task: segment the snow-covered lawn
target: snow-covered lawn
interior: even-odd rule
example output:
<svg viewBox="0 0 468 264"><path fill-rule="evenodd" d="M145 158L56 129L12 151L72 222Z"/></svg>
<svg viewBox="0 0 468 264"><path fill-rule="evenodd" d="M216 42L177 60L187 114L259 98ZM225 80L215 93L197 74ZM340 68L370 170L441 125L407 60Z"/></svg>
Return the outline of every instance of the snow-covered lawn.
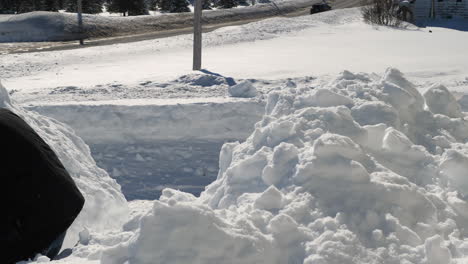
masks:
<svg viewBox="0 0 468 264"><path fill-rule="evenodd" d="M241 26L224 28L204 35L205 48L203 65L205 69L227 76L236 78L275 79L305 76L335 75L345 69L360 72L382 72L388 67L396 67L404 71L409 78L417 83L441 81L451 89L467 88L468 68L468 36L465 32L440 28L423 29L400 30L369 26L360 21L358 9L346 9L317 15L294 18L276 18ZM62 51L1 56L0 63L3 67L1 77L8 88L18 91L13 97L20 101L27 100L31 97L44 99L42 95L47 94L58 87L72 86L84 89L99 86L110 87L115 84L125 86L127 90L138 89L140 83L147 81L161 83L175 79L180 76L191 72L191 35L135 43ZM108 99L113 99L111 93Z"/></svg>
<svg viewBox="0 0 468 264"><path fill-rule="evenodd" d="M312 16L270 19L242 26L224 28L204 35L204 72L191 73L191 35L150 41L64 51L7 55L0 57L1 77L10 92L15 109L24 115L54 147L90 201L67 239L80 238L73 254L57 263L294 263L320 264L349 263L412 263L417 264L466 263L468 256L468 178L468 120L465 116L468 86L468 32L440 28L400 30L369 26L361 22L358 9L344 9ZM123 184L140 181L142 185L124 185L124 192L162 192L159 200L123 202L123 212L115 211L116 204L122 203L122 195L111 179L90 160L90 150L66 127L30 111L33 110L68 124L88 143L96 161ZM195 193L193 179L207 176L211 182L198 198L189 193L160 187L170 186ZM98 171L106 185L101 194L85 186L97 184L93 171ZM136 178L131 173L142 173L141 166L163 173ZM125 224L107 228L103 219L109 211L116 222ZM0 105L9 104L6 94L0 89ZM219 158L210 158L223 142L232 140L221 147ZM95 224L92 218L94 210L102 210ZM108 212L99 208L100 203L110 206ZM165 178L157 183L148 182L155 177ZM172 168L175 174L166 179ZM232 94L250 98L234 98Z"/></svg>

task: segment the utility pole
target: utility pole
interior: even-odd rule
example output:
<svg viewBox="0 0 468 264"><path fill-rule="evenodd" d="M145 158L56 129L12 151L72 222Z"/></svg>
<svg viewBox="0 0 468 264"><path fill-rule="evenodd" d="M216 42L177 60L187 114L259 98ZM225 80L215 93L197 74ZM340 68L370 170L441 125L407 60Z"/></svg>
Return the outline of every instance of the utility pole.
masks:
<svg viewBox="0 0 468 264"><path fill-rule="evenodd" d="M435 19L435 0L432 0L431 5L431 12L430 17L433 19Z"/></svg>
<svg viewBox="0 0 468 264"><path fill-rule="evenodd" d="M201 68L202 52L202 27L201 23L202 11L202 5L203 0L195 0L194 19L194 34L193 55L193 70L200 70Z"/></svg>
<svg viewBox="0 0 468 264"><path fill-rule="evenodd" d="M82 11L82 0L77 0L77 4L78 22L79 40L79 44L82 45L84 45L83 34L83 28Z"/></svg>

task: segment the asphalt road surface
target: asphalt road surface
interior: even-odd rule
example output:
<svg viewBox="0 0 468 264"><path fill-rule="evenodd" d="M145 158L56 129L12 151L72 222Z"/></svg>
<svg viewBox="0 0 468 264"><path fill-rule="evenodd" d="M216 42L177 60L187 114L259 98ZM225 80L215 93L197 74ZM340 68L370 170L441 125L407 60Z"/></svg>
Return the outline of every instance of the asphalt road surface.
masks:
<svg viewBox="0 0 468 264"><path fill-rule="evenodd" d="M181 28L148 32L137 34L126 35L115 37L95 38L87 39L84 46L80 46L77 41L51 42L26 42L4 43L0 43L0 54L24 53L31 52L49 51L60 50L65 50L97 46L109 45L119 43L125 43L146 40L162 38L191 33L193 28L191 26ZM292 12L271 15L259 18L247 19L229 22L205 24L203 26L203 32L209 32L223 27L246 24L264 19L270 17L295 17L309 14L311 8L309 7L296 10ZM334 9L340 9L360 6L363 0L333 0L329 2ZM317 3L323 2L320 0L313 1Z"/></svg>

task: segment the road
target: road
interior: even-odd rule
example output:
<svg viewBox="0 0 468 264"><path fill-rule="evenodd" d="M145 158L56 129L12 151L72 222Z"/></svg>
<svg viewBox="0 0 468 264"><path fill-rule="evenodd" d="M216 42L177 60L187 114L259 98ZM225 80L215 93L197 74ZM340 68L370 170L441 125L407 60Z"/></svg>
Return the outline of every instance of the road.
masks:
<svg viewBox="0 0 468 264"><path fill-rule="evenodd" d="M0 54L6 54L23 53L47 51L62 50L67 50L87 47L109 45L120 43L125 43L139 41L162 38L192 33L192 26L187 27L157 31L113 37L95 38L87 39L84 46L80 46L77 41L51 42L31 42L9 43L0 43ZM291 12L272 15L258 18L246 19L235 21L219 23L213 22L203 25L203 32L206 33L223 27L230 26L240 25L249 23L272 17L295 17L309 14L310 8L308 7ZM354 7L361 5L362 0L331 0L330 3L334 9L340 9ZM322 0L316 0L317 4Z"/></svg>

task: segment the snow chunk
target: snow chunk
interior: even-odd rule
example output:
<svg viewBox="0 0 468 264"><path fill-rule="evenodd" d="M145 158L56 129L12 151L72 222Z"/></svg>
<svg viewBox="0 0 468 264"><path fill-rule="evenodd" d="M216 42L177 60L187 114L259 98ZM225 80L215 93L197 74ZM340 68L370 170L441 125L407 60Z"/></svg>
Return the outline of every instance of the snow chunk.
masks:
<svg viewBox="0 0 468 264"><path fill-rule="evenodd" d="M424 99L423 97L416 88L416 87L413 83L409 82L399 70L394 68L388 68L383 77L384 82L393 84L397 87L410 95L410 99L414 105L414 110L418 110L423 108L424 104ZM385 93L385 87L384 90Z"/></svg>
<svg viewBox="0 0 468 264"><path fill-rule="evenodd" d="M363 142L363 145L369 149L373 150L374 151L381 151L381 150L383 146L383 139L386 133L387 125L381 123L377 125L372 125L364 126L364 128L367 132L367 136L366 141Z"/></svg>
<svg viewBox="0 0 468 264"><path fill-rule="evenodd" d="M225 77L219 76L212 74L188 74L190 75L185 75L179 78L177 81L188 84L196 86L209 87L217 85L222 85L227 83Z"/></svg>
<svg viewBox="0 0 468 264"><path fill-rule="evenodd" d="M263 169L267 163L267 158L270 152L268 148L263 148L257 152L253 155L245 159L232 163L229 169L227 169L226 173L228 176L229 183L253 182L251 181L256 180L261 173Z"/></svg>
<svg viewBox="0 0 468 264"><path fill-rule="evenodd" d="M11 103L9 94L5 87L3 86L1 82L0 83L0 107L3 108L7 108Z"/></svg>
<svg viewBox="0 0 468 264"><path fill-rule="evenodd" d="M422 242L419 236L414 231L407 227L402 225L398 219L393 216L387 213L386 217L386 221L389 227L394 231L396 236L400 241L400 242L404 244L413 246L415 247L421 244Z"/></svg>
<svg viewBox="0 0 468 264"><path fill-rule="evenodd" d="M39 256L38 258L37 256L36 262L39 263L46 263L50 262L50 259L46 256Z"/></svg>
<svg viewBox="0 0 468 264"><path fill-rule="evenodd" d="M425 240L425 249L427 256L428 264L435 264L450 263L452 258L450 251L447 247L442 244L443 241L440 235L436 235Z"/></svg>
<svg viewBox="0 0 468 264"><path fill-rule="evenodd" d="M330 134L323 134L315 141L312 149L312 153L308 152L304 152L298 165L295 177L296 181L301 184L305 184L309 181L313 182L314 180L322 179L331 181L340 180L354 182L367 182L371 179L367 170L362 163L368 164L369 169L373 167L371 162L362 151L358 145L349 138L340 135Z"/></svg>
<svg viewBox="0 0 468 264"><path fill-rule="evenodd" d="M249 98L254 97L258 94L256 89L250 81L244 81L240 83L229 87L228 90L230 96L235 97Z"/></svg>
<svg viewBox="0 0 468 264"><path fill-rule="evenodd" d="M384 149L391 152L398 153L404 153L410 150L413 145L413 143L408 139L406 135L397 130L393 128L388 128L383 139L383 149Z"/></svg>
<svg viewBox="0 0 468 264"><path fill-rule="evenodd" d="M462 113L461 108L455 98L448 90L445 86L441 85L434 85L424 93L424 97L427 105L431 112L435 114L442 114L452 118L459 118L464 116Z"/></svg>
<svg viewBox="0 0 468 264"><path fill-rule="evenodd" d="M333 134L324 134L315 141L313 147L313 151L316 156L321 157L327 157L332 158L336 156L341 156L345 158L358 160L362 160L365 155L358 145L349 138L344 136Z"/></svg>
<svg viewBox="0 0 468 264"><path fill-rule="evenodd" d="M364 74L357 73L353 73L347 70L343 70L345 71L341 72L337 79L340 80L357 80L368 81L371 79Z"/></svg>
<svg viewBox="0 0 468 264"><path fill-rule="evenodd" d="M50 259L46 256L40 255L42 254L37 254L34 258L34 263L47 263L51 262ZM21 262L17 262L17 264L28 264L32 262L29 261L19 261Z"/></svg>
<svg viewBox="0 0 468 264"><path fill-rule="evenodd" d="M458 104L459 104L463 111L464 112L468 112L468 96L467 94L463 94L465 95L462 95L460 99L457 100Z"/></svg>
<svg viewBox="0 0 468 264"><path fill-rule="evenodd" d="M327 107L343 105L350 106L354 105L354 102L350 98L336 93L327 89L316 89L310 94L303 96L299 96L296 100L295 104L298 107L316 106L321 107Z"/></svg>
<svg viewBox="0 0 468 264"><path fill-rule="evenodd" d="M458 151L454 150L449 150L444 153L440 166L441 168L441 173L449 180L450 186L456 190L458 190L461 195L467 197L468 195L468 156L463 154Z"/></svg>
<svg viewBox="0 0 468 264"><path fill-rule="evenodd" d="M333 181L339 181L339 180L355 182L369 182L370 176L362 164L353 160L345 159L336 156L336 159L319 159L321 158L314 159L309 162L305 162L298 165L298 169L295 178L298 184L305 185L309 180L311 185L315 177Z"/></svg>
<svg viewBox="0 0 468 264"><path fill-rule="evenodd" d="M282 206L283 198L282 194L276 187L272 186L270 186L266 191L261 194L254 204L255 208L266 210L273 210L280 209Z"/></svg>
<svg viewBox="0 0 468 264"><path fill-rule="evenodd" d="M351 113L354 119L361 125L376 125L382 123L386 124L388 126L399 127L400 123L398 113L394 108L387 104L382 102L366 102L353 108Z"/></svg>
<svg viewBox="0 0 468 264"><path fill-rule="evenodd" d="M387 94L388 96L388 102L398 110L410 108L409 107L417 102L415 99L409 92L402 88L392 83L389 83L385 82L383 92Z"/></svg>
<svg viewBox="0 0 468 264"><path fill-rule="evenodd" d="M287 179L288 175L289 175L293 172L298 161L298 156L299 152L296 146L283 142L275 147L273 151L273 156L268 165L263 170L262 174L262 178L265 184L278 186Z"/></svg>

